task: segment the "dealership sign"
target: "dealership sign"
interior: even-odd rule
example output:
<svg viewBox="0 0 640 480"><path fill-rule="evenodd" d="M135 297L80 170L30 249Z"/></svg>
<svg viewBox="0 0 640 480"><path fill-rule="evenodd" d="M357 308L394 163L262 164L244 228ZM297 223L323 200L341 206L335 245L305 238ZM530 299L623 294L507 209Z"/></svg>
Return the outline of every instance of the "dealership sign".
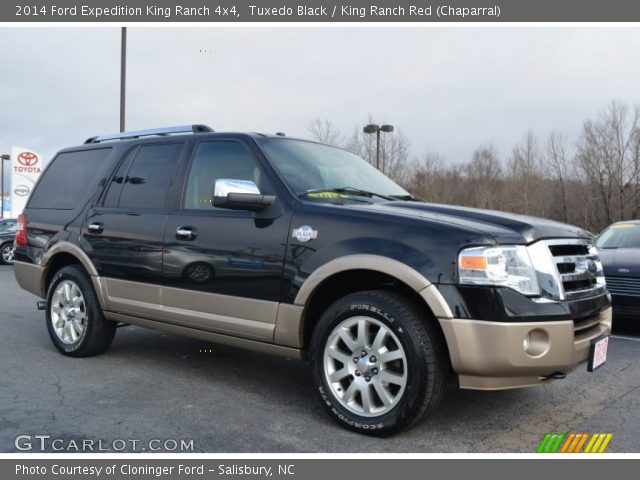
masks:
<svg viewBox="0 0 640 480"><path fill-rule="evenodd" d="M42 157L38 154L29 149L17 147L13 147L11 158L11 216L16 217L23 211L35 183L44 168Z"/></svg>

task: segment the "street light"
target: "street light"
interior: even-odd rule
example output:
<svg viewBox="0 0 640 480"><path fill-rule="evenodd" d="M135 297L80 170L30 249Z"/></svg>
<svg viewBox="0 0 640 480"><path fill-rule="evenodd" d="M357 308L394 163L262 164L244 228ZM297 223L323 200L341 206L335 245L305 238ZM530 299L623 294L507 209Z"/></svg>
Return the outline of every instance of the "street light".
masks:
<svg viewBox="0 0 640 480"><path fill-rule="evenodd" d="M394 126L386 124L385 125L369 124L362 129L365 134L371 134L376 133L376 168L380 171L379 153L380 155L380 132L390 133L394 131Z"/></svg>
<svg viewBox="0 0 640 480"><path fill-rule="evenodd" d="M2 193L1 195L2 197L2 205L0 205L0 218L4 218L4 161L6 160L10 160L11 158L9 154L3 154L1 155L0 156L0 164L1 164L0 168L1 172L0 177L1 187L0 189Z"/></svg>
<svg viewBox="0 0 640 480"><path fill-rule="evenodd" d="M127 31L126 27L121 27L121 67L120 90L120 132L125 132L125 115L126 87L126 64L127 42Z"/></svg>

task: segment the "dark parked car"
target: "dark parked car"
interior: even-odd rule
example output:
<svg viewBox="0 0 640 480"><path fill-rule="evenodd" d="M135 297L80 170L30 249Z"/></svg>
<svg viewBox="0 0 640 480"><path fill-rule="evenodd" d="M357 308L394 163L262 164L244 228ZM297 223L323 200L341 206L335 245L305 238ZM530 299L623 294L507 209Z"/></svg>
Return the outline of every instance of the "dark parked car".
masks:
<svg viewBox="0 0 640 480"><path fill-rule="evenodd" d="M6 230L0 230L0 264L5 265L9 265L13 264L14 242L16 233L15 229L8 229Z"/></svg>
<svg viewBox="0 0 640 480"><path fill-rule="evenodd" d="M450 379L462 388L490 390L542 385L563 377L581 363L590 371L605 363L611 322L610 300L592 235L577 227L541 219L491 211L427 203L414 197L355 154L320 143L276 135L215 132L201 125L93 137L83 145L59 151L41 176L18 223L14 270L19 285L44 299L37 305L46 311L46 324L54 346L62 353L76 358L100 353L112 343L117 321L309 361L315 391L329 415L346 428L380 436L410 426L437 406Z"/></svg>
<svg viewBox="0 0 640 480"><path fill-rule="evenodd" d="M17 219L3 219L1 220L0 221L0 232L3 231L12 230L10 231L15 231L17 227Z"/></svg>
<svg viewBox="0 0 640 480"><path fill-rule="evenodd" d="M601 233L596 242L603 265L607 286L612 296L615 316L640 319L640 220L635 220L616 223L610 226Z"/></svg>

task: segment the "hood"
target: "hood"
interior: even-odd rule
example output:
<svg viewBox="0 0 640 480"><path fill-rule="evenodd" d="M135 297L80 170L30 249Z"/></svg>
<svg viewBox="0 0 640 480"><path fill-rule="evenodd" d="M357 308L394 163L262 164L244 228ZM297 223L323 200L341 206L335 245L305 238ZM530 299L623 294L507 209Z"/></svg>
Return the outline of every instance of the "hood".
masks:
<svg viewBox="0 0 640 480"><path fill-rule="evenodd" d="M605 276L640 277L640 249L626 248L621 248L617 249L597 249L603 265Z"/></svg>
<svg viewBox="0 0 640 480"><path fill-rule="evenodd" d="M498 211L478 209L458 206L417 202L400 201L402 202L386 202L374 204L367 207L382 212L400 214L423 219L450 223L490 235L498 244L527 244L543 238L594 238L589 232L578 227L550 220Z"/></svg>

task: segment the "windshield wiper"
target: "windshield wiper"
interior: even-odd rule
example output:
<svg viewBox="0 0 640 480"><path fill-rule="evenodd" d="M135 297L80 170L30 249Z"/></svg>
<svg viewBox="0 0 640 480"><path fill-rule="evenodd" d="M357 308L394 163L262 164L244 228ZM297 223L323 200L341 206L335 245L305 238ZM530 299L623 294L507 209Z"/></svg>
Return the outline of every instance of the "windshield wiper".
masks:
<svg viewBox="0 0 640 480"><path fill-rule="evenodd" d="M369 197L376 197L391 201L397 199L392 196L389 196L356 188L352 187L339 187L336 188L311 189L301 193L297 196L302 197L311 195L311 194L328 192L329 193L334 193L351 195Z"/></svg>
<svg viewBox="0 0 640 480"><path fill-rule="evenodd" d="M389 195L394 199L405 201L423 202L425 201L421 199L409 194L410 195Z"/></svg>

